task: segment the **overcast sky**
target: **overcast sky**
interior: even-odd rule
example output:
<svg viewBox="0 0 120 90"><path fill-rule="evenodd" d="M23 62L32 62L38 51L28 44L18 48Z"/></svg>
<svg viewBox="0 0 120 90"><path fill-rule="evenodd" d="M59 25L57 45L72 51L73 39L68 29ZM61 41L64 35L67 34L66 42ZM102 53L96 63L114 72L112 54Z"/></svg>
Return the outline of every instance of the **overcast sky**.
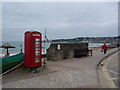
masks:
<svg viewBox="0 0 120 90"><path fill-rule="evenodd" d="M18 3L12 2L5 2L7 3L2 3L2 28L3 41L23 41L24 37L24 32L28 31L29 30L33 30L40 31L44 36L45 26L47 29L47 35L48 39L55 39L72 38L85 36L89 37L104 36L117 36L118 34L118 3L116 2L95 2L97 3L93 2L78 2L72 3L74 2L68 3L70 2L65 3L64 1L63 3L57 2L58 3L52 2L48 2L44 3L40 2L32 3L34 2L22 2L24 3L16 2Z"/></svg>

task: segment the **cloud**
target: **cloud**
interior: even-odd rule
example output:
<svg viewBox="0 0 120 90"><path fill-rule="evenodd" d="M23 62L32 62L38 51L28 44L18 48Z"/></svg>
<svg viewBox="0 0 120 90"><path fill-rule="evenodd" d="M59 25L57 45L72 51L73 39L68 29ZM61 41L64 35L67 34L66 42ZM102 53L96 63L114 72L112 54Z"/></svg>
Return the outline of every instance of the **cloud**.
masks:
<svg viewBox="0 0 120 90"><path fill-rule="evenodd" d="M10 41L8 40L17 41L15 40L19 41L23 40L23 36L25 31L30 30L38 30L44 34L45 27L47 27L47 34L49 38L49 39L64 38L70 38L84 36L113 36L118 34L117 23L117 17L118 13L117 9L117 2L106 2L108 3L102 2L104 3L93 2L87 3L89 2L83 3L85 2L73 3L57 3L53 2L41 3L43 2L37 3L39 2L35 3L31 2L32 3L27 2L21 3L17 2L19 3L3 3L3 13L2 11L3 19L3 40ZM16 36L19 35L19 38L16 39Z"/></svg>

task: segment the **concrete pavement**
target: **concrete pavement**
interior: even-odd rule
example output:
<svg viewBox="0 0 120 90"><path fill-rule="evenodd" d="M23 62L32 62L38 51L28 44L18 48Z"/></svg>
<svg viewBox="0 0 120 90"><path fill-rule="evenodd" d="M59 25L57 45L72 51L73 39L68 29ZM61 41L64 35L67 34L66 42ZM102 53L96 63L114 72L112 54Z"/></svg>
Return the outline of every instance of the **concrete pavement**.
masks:
<svg viewBox="0 0 120 90"><path fill-rule="evenodd" d="M26 72L20 68L10 73L3 76L3 88L83 88L81 87L89 88L93 88L97 87L99 88L98 76L96 71L96 67L97 65L101 60L101 59L105 57L111 53L117 50L117 48L109 50L108 51L106 55L101 52L100 50L95 52L93 52L93 56L86 57L80 58L76 58L63 60L57 61L47 61L47 65L46 70L45 70L41 72L34 73Z"/></svg>

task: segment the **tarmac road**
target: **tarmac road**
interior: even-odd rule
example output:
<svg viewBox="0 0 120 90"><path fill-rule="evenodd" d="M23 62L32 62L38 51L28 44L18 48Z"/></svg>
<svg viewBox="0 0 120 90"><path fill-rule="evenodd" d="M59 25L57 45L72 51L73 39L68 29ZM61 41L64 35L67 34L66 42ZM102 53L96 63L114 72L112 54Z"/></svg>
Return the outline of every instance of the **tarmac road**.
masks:
<svg viewBox="0 0 120 90"><path fill-rule="evenodd" d="M119 80L120 80L119 76L120 76L119 70L118 67L119 69L118 62L118 56L120 52L120 51L117 52L111 55L102 61L99 72L100 76L100 81L102 89L103 88L116 88L120 87L119 84L120 86Z"/></svg>
<svg viewBox="0 0 120 90"><path fill-rule="evenodd" d="M108 62L107 68L110 75L112 79L113 80L116 87L120 87L119 85L120 85L120 82L118 82L120 80L120 74L118 70L118 68L120 69L118 65L118 59L120 58L118 57L120 53L120 51L112 55L111 58L109 58L109 62ZM118 84L119 83L119 84Z"/></svg>

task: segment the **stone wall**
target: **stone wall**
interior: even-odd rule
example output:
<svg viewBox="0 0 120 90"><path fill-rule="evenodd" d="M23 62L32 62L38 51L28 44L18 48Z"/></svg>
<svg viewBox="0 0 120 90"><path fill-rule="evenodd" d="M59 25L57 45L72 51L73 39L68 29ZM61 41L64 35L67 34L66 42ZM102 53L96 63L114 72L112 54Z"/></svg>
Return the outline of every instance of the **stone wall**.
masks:
<svg viewBox="0 0 120 90"><path fill-rule="evenodd" d="M46 56L47 60L57 60L70 59L76 57L76 50L78 54L79 52L79 56L83 56L81 55L83 54L87 55L88 53L88 43L86 42L83 42L79 43L52 43L48 49L47 48L47 52Z"/></svg>

